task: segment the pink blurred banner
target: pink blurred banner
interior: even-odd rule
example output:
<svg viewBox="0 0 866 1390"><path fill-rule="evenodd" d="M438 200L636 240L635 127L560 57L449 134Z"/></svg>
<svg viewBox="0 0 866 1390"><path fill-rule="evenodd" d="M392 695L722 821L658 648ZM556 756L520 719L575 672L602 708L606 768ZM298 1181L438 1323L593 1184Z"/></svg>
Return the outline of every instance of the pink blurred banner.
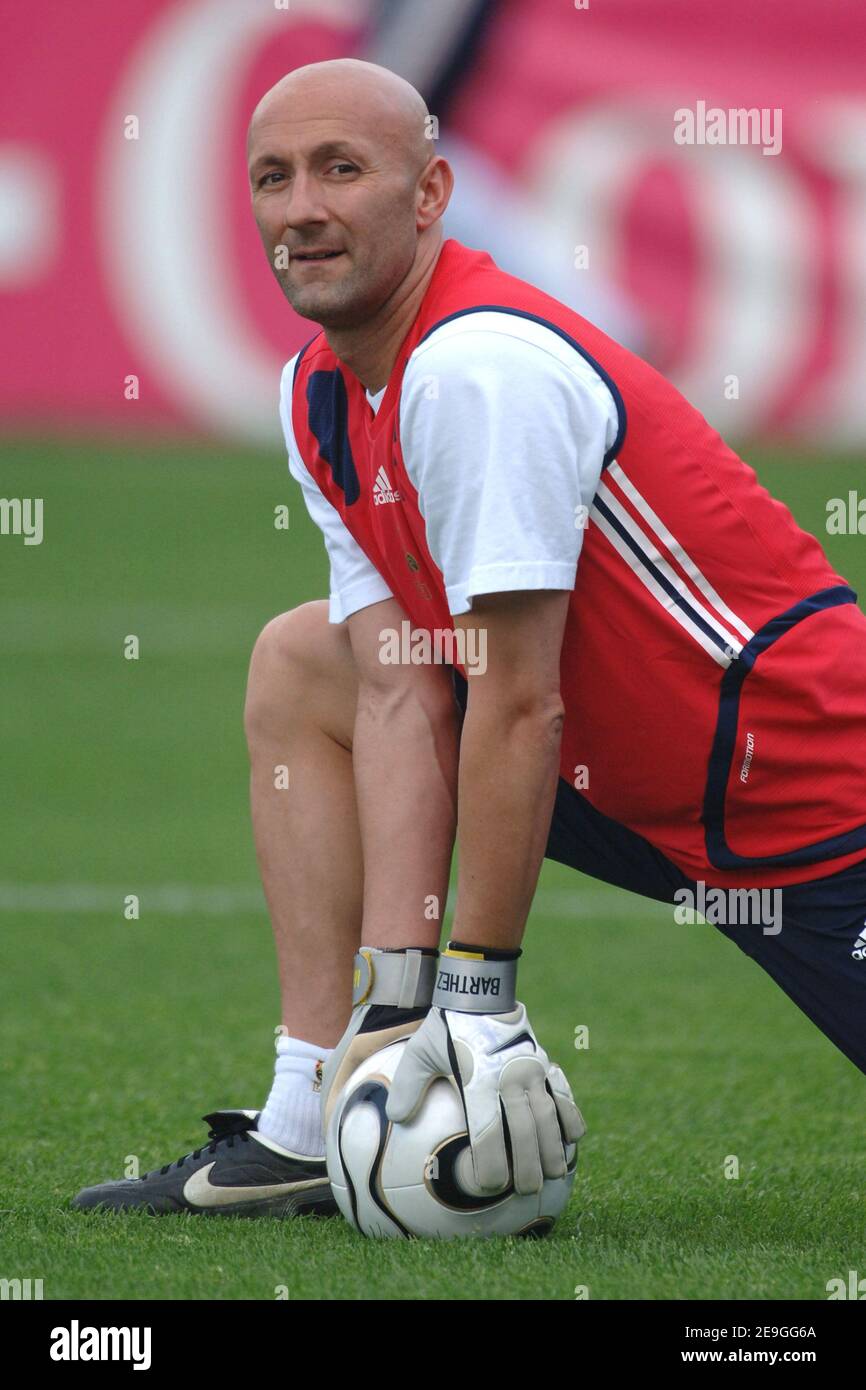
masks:
<svg viewBox="0 0 866 1390"><path fill-rule="evenodd" d="M615 333L626 322L638 347L726 434L799 437L833 446L866 441L866 16L861 0L815 5L809 0L670 0L503 0L465 6L472 24L451 59L440 129L443 153L454 158L459 191L445 231L489 250L503 266L558 293ZM0 302L4 337L0 414L6 426L186 432L261 442L278 440L276 397L280 367L315 328L292 313L271 275L251 217L244 156L246 124L259 96L288 69L333 56L377 57L382 7L365 0L87 0L87 4L37 6L2 0L3 80L0 84ZM405 4L402 72L429 93L446 90L424 63L430 48L421 6Z"/></svg>

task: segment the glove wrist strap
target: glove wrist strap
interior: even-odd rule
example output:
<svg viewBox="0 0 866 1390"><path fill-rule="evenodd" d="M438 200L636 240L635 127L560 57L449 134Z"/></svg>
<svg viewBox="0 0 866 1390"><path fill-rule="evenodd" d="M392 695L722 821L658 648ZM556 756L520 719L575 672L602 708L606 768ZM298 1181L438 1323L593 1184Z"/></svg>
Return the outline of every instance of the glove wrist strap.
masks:
<svg viewBox="0 0 866 1390"><path fill-rule="evenodd" d="M477 955L448 948L442 954L438 963L438 971L432 997L432 1006L460 1012L495 1013L509 1012L515 1008L517 960L490 960Z"/></svg>
<svg viewBox="0 0 866 1390"><path fill-rule="evenodd" d="M355 956L353 978L353 1008L361 1004L372 1005L385 1005L405 1009L428 1006L433 992L438 956L410 948L404 951L389 951L364 946Z"/></svg>

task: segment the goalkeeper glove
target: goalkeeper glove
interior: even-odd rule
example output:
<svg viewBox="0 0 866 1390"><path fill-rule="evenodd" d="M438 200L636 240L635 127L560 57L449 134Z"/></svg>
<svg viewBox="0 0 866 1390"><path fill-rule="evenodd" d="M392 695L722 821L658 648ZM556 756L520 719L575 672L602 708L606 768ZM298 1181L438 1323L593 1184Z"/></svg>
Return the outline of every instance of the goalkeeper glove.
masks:
<svg viewBox="0 0 866 1390"><path fill-rule="evenodd" d="M451 946L441 957L437 983L429 1012L410 1038L393 1080L385 1114L395 1124L411 1119L435 1077L453 1078L463 1103L476 1183L480 1192L500 1192L512 1181L517 1194L538 1192L545 1178L563 1177L567 1169L565 1145L577 1142L587 1130L561 1067L551 1063L528 1021L525 1007L514 999L516 960L491 959L479 948L451 953Z"/></svg>
<svg viewBox="0 0 866 1390"><path fill-rule="evenodd" d="M324 1065L322 1080L323 1121L326 1132L329 1119L341 1089L354 1071L366 1058L395 1040L413 1033L420 1025L428 1011L435 979L439 950L429 948L385 949L362 947L354 960L353 1007L349 1025Z"/></svg>

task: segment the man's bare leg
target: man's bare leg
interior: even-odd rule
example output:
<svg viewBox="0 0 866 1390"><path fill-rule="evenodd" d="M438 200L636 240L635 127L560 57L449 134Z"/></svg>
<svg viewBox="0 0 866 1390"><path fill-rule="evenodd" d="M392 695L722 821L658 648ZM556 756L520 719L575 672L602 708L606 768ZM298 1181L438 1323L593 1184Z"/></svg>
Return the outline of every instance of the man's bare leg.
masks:
<svg viewBox="0 0 866 1390"><path fill-rule="evenodd" d="M382 622L403 612L391 598L345 625L330 625L325 601L307 604L272 621L259 638L251 664L246 720L251 755L253 824L260 869L275 934L282 987L284 1036L278 1039L274 1083L258 1122L258 1133L292 1153L314 1155L324 1153L322 1098L337 1096L341 1077L397 1032L418 1026L429 1004L440 921L427 908L445 901L456 814L458 720L450 674L440 667L412 667L397 680L390 670L358 668L357 644L377 651L375 639ZM390 797L378 771L381 736L417 751L420 769L404 788L403 805L388 802L392 837L409 821L418 829L396 893L386 890L379 863L380 845L359 819L356 793L359 775L373 781L375 796ZM364 925L370 930L369 949L400 953L411 945L414 958L399 961L399 983L392 968L381 973L376 1001L352 1013L352 972ZM399 1006L400 1018L383 1025L381 1009ZM372 880L363 865L372 845L374 868ZM363 754L360 769L351 749L356 737ZM403 924L395 940L394 920Z"/></svg>
<svg viewBox="0 0 866 1390"><path fill-rule="evenodd" d="M252 820L258 861L275 937L282 999L282 1022L288 1035L326 1049L335 1046L350 1017L353 957L359 945L362 919L363 867L351 754L357 692L355 665L345 625L329 625L327 600L305 604L272 620L261 633L252 655L244 720L250 752ZM280 768L288 770L288 787L279 788Z"/></svg>

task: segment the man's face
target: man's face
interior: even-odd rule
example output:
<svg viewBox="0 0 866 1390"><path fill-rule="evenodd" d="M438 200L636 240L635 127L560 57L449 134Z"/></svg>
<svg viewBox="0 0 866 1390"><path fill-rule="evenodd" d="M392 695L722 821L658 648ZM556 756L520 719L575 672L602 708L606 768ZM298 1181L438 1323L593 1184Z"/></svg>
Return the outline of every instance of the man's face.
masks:
<svg viewBox="0 0 866 1390"><path fill-rule="evenodd" d="M416 206L417 172L400 141L358 132L347 117L308 111L326 104L322 100L306 102L298 97L255 119L248 152L253 211L262 241L282 291L297 313L328 328L357 327L376 313L409 272L417 250ZM333 253L326 259L304 258L315 252ZM308 115L297 114L306 104Z"/></svg>

